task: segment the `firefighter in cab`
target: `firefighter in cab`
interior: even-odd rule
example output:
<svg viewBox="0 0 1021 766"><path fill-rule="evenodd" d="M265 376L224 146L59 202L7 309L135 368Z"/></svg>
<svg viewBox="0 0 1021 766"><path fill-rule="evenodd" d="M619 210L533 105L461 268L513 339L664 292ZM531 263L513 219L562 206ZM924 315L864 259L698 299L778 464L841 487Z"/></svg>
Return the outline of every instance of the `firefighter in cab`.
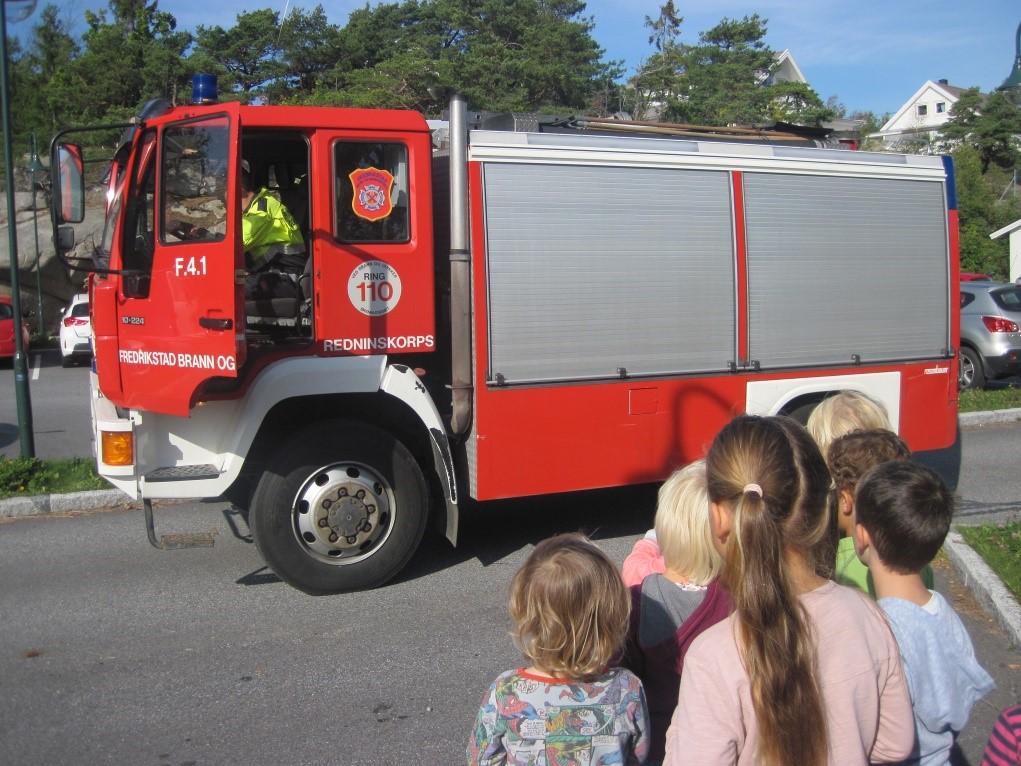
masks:
<svg viewBox="0 0 1021 766"><path fill-rule="evenodd" d="M248 268L253 272L264 271L270 268L291 272L300 272L304 266L306 255L305 247L300 228L286 206L264 188L255 191L249 162L242 159L241 187L242 215L242 239Z"/></svg>

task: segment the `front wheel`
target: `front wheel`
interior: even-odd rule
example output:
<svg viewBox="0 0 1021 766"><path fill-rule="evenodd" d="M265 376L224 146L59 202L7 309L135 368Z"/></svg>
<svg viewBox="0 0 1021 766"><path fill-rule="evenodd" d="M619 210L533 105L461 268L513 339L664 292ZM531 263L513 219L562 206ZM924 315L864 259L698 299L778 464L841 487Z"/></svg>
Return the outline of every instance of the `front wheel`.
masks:
<svg viewBox="0 0 1021 766"><path fill-rule="evenodd" d="M407 564L420 542L426 525L429 498L423 474L409 450L389 433L370 425L344 419L308 426L283 444L271 459L253 495L249 519L255 543L268 565L285 581L308 594L317 595L373 588L386 583Z"/></svg>

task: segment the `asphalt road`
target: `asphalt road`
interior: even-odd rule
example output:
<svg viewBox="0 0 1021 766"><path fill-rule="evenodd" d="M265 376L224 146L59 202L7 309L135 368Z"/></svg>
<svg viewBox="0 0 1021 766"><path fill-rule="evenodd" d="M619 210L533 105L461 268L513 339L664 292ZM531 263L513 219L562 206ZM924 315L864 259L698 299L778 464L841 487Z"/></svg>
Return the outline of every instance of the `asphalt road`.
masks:
<svg viewBox="0 0 1021 766"><path fill-rule="evenodd" d="M157 524L165 531L217 530L216 548L162 553L148 547L139 510L16 520L0 526L0 764L268 764L463 764L463 750L481 695L496 674L520 663L508 633L505 600L510 578L536 541L560 530L586 529L619 561L651 522L655 496L650 488L492 504L469 515L459 549L429 540L400 580L374 592L312 598L288 588L262 566L242 516L220 502L158 507ZM974 765L999 708L1021 699L1021 659L945 564L937 567L937 584L965 618L983 664L997 678L1000 688L976 707L960 743ZM999 427L966 433L962 512L973 506L1010 514L1021 506L1021 482L1015 475L1021 451L1021 427Z"/></svg>
<svg viewBox="0 0 1021 766"><path fill-rule="evenodd" d="M29 392L32 405L32 415L36 457L44 458L88 457L92 454L90 428L88 377L89 369L87 364L65 369L61 367L60 352L56 348L29 352ZM0 455L13 458L21 455L14 375L10 361L4 360L0 365Z"/></svg>

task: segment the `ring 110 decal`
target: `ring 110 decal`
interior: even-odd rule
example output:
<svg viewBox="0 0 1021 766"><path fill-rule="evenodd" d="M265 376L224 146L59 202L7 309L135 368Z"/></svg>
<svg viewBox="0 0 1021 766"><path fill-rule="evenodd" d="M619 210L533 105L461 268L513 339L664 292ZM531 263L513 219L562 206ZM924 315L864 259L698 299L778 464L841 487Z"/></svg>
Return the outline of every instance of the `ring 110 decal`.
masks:
<svg viewBox="0 0 1021 766"><path fill-rule="evenodd" d="M362 262L351 273L348 283L348 294L351 304L361 313L370 316L380 316L391 312L397 305L401 298L402 286L398 272L390 265L378 260Z"/></svg>

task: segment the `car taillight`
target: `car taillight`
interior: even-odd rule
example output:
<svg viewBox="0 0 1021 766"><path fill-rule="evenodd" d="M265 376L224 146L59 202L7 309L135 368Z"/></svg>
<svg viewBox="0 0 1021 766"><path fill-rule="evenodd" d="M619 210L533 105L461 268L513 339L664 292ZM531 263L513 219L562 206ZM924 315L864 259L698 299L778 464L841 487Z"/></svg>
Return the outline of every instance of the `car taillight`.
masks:
<svg viewBox="0 0 1021 766"><path fill-rule="evenodd" d="M88 323L88 319L76 317L68 317L63 320L63 325L66 327L79 326L83 326Z"/></svg>
<svg viewBox="0 0 1021 766"><path fill-rule="evenodd" d="M1003 317L987 316L983 316L982 320L986 327L991 332L996 332L1015 333L1019 331L1019 327L1017 323Z"/></svg>

